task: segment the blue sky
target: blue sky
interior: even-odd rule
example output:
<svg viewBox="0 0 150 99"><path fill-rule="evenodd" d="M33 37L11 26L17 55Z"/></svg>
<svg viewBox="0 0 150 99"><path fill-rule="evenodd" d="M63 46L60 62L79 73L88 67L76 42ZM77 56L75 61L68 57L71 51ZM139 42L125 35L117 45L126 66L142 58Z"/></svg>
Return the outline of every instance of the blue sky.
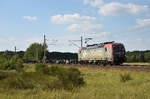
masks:
<svg viewBox="0 0 150 99"><path fill-rule="evenodd" d="M127 50L150 50L150 45L149 47L150 39L150 0L91 0L0 0L0 42L1 48L0 46L0 51L7 50L13 50L16 45L18 50L25 50L31 44L35 42L42 43L44 33L47 37L47 43L49 46L49 51L73 52L77 52L78 48L70 44L67 40L79 40L81 35L84 38L90 37L94 39L88 42L89 44L102 42L109 41L123 42ZM78 45L81 44L78 42L74 42Z"/></svg>

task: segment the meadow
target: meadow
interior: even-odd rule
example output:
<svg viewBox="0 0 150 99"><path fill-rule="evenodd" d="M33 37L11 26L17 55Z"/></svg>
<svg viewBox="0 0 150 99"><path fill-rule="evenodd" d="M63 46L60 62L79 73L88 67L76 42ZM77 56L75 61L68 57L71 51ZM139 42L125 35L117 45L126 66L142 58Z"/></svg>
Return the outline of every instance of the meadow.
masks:
<svg viewBox="0 0 150 99"><path fill-rule="evenodd" d="M52 90L44 90L36 88L32 89L13 89L9 90L1 88L0 89L0 98L3 99L110 99L149 99L150 97L150 72L145 72L129 71L113 70L95 69L97 68L82 67L80 68L78 67L82 74L85 82L85 85L79 88L75 88L71 90L60 89ZM34 72L35 70L34 66L32 66L26 65L24 68L25 71L30 72ZM7 72L16 72L14 71L4 71Z"/></svg>
<svg viewBox="0 0 150 99"><path fill-rule="evenodd" d="M150 63L148 62L127 62L129 63L124 63L124 65L131 65L131 66L133 65L138 66L136 65L140 66L138 65L145 66L150 66Z"/></svg>

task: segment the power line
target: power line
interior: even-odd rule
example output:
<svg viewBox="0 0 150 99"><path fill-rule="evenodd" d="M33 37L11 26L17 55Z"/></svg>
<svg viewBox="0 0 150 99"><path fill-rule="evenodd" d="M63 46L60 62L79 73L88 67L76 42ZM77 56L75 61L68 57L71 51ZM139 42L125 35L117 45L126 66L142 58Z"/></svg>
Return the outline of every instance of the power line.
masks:
<svg viewBox="0 0 150 99"><path fill-rule="evenodd" d="M83 38L82 35L80 40L68 40L71 44L72 45L73 45L79 48L81 47L82 49L83 45ZM80 42L81 45L80 46L75 43L76 42Z"/></svg>

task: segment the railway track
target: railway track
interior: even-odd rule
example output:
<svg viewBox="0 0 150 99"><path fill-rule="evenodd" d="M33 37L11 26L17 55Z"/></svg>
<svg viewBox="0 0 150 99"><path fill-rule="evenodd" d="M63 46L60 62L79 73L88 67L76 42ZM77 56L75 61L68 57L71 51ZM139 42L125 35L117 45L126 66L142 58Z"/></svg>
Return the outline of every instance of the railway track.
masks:
<svg viewBox="0 0 150 99"><path fill-rule="evenodd" d="M127 64L123 65L119 65L115 66L117 65L109 66L111 65L106 66L108 65L104 66L93 65L89 65L83 64L85 65L77 64L50 64L52 65L63 66L61 65L66 66L74 67L85 68L97 69L112 70L123 70L138 71L145 71L150 72L150 65L129 65Z"/></svg>

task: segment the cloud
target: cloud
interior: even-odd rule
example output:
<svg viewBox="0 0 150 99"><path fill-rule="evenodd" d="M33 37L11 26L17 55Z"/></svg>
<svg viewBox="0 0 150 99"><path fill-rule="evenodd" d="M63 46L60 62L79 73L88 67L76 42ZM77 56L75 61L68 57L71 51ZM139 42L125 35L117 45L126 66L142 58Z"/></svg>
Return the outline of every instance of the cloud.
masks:
<svg viewBox="0 0 150 99"><path fill-rule="evenodd" d="M37 17L35 16L23 16L23 18L29 21L37 21Z"/></svg>
<svg viewBox="0 0 150 99"><path fill-rule="evenodd" d="M74 24L70 25L67 29L68 30L75 32L79 31L80 33L80 31L89 32L100 30L104 27L100 24L94 24L88 23L86 24Z"/></svg>
<svg viewBox="0 0 150 99"><path fill-rule="evenodd" d="M77 13L73 14L69 14L61 15L59 14L51 17L51 21L54 23L62 24L69 23L84 23L95 22L96 20L96 18L95 17L85 16L81 16Z"/></svg>
<svg viewBox="0 0 150 99"><path fill-rule="evenodd" d="M50 18L51 22L59 24L68 24L67 30L74 32L78 32L76 31L83 32L95 32L102 29L104 27L100 24L97 24L97 19L95 17L87 16L81 16L77 13L73 14L71 14L59 15L61 14L53 16Z"/></svg>
<svg viewBox="0 0 150 99"><path fill-rule="evenodd" d="M135 27L139 28L146 27L150 27L150 19L137 19L136 21L138 25Z"/></svg>
<svg viewBox="0 0 150 99"><path fill-rule="evenodd" d="M130 3L126 4L122 4L118 2L113 2L106 4L101 7L100 6L99 13L99 14L108 15L115 15L113 16L118 15L123 15L134 14L138 14L143 13L147 11L149 10L147 9L149 9L147 5L137 5Z"/></svg>
<svg viewBox="0 0 150 99"><path fill-rule="evenodd" d="M104 0L84 0L84 2L83 0L84 4L89 4L94 7L98 7L102 5L104 2Z"/></svg>
<svg viewBox="0 0 150 99"><path fill-rule="evenodd" d="M150 18L146 18L148 19L136 19L136 25L132 27L129 27L128 30L133 31L137 31L138 29L138 32L143 32L145 31L141 31L139 30L144 30L148 29L149 32L150 24Z"/></svg>

